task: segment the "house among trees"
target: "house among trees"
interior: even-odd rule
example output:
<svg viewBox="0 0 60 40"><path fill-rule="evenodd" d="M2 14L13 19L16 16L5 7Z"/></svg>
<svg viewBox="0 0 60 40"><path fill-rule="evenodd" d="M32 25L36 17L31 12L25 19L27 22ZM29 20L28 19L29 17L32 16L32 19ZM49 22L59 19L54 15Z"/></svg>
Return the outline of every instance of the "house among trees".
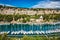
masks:
<svg viewBox="0 0 60 40"><path fill-rule="evenodd" d="M38 23L43 22L43 16L39 16L41 17L38 19L36 19L37 24Z"/></svg>

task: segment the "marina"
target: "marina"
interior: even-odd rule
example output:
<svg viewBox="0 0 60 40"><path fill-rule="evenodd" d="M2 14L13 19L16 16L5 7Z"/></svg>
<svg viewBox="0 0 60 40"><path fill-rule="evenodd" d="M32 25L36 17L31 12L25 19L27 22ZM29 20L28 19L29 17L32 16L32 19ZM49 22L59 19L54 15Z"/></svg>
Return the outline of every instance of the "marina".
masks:
<svg viewBox="0 0 60 40"><path fill-rule="evenodd" d="M42 34L46 35L47 33L47 35L51 34L51 35L56 33L60 33L60 24L58 23L54 25L52 24L36 24L38 25L34 24L29 25L31 24L6 24L0 25L0 34L4 34L5 33L9 35L9 36L13 35L12 36L16 35L14 36L19 35L17 36L22 35L20 36L25 35L33 35L31 36L36 35L44 35Z"/></svg>

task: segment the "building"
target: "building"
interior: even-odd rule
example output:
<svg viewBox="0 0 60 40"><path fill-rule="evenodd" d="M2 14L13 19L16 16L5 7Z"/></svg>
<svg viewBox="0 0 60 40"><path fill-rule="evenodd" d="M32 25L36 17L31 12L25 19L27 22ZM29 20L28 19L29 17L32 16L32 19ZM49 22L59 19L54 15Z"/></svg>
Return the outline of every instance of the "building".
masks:
<svg viewBox="0 0 60 40"><path fill-rule="evenodd" d="M36 19L36 22L39 23L43 22L43 16L39 16L41 17L38 19Z"/></svg>

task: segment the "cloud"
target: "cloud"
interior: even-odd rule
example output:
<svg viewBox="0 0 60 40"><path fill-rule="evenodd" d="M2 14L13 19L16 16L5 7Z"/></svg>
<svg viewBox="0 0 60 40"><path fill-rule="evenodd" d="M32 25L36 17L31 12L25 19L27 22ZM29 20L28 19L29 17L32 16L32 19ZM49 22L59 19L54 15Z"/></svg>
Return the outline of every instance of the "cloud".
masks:
<svg viewBox="0 0 60 40"><path fill-rule="evenodd" d="M60 2L56 1L41 1L43 2L38 2L37 4L32 6L32 8L60 8Z"/></svg>
<svg viewBox="0 0 60 40"><path fill-rule="evenodd" d="M15 6L7 4L4 4L0 3L0 5L4 6L5 5L6 6L15 7Z"/></svg>

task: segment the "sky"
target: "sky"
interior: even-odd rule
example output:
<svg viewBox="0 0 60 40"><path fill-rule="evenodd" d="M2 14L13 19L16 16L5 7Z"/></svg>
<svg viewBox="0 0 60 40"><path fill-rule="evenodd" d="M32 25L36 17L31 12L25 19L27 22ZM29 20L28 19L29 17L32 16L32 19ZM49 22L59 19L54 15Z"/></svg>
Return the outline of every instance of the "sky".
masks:
<svg viewBox="0 0 60 40"><path fill-rule="evenodd" d="M4 5L9 6L19 7L30 8L60 8L60 0L0 0L0 5Z"/></svg>

